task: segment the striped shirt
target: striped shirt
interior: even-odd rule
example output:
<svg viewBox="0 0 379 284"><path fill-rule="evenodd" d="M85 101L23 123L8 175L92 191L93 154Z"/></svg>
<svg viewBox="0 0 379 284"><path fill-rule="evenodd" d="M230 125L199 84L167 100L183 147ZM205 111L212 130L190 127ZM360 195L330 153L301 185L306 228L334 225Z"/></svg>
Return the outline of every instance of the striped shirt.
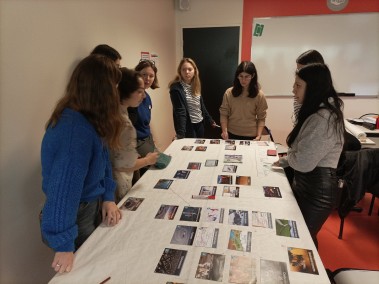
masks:
<svg viewBox="0 0 379 284"><path fill-rule="evenodd" d="M188 107L189 116L190 116L191 123L199 123L204 120L203 119L201 108L200 99L200 95L196 96L193 95L192 89L191 85L185 83L185 82L182 81L180 82L184 90Z"/></svg>

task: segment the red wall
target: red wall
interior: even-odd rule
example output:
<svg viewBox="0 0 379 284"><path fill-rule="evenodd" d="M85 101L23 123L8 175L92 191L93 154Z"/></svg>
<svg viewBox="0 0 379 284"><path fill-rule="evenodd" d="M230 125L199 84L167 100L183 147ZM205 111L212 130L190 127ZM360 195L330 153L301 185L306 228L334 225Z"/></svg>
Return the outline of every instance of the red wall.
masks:
<svg viewBox="0 0 379 284"><path fill-rule="evenodd" d="M327 6L327 0L244 0L243 12L242 35L241 60L251 60L252 30L253 19L259 17L289 16L310 15L334 14L345 13L354 13L375 12L379 12L379 0L350 0L346 8L339 12L332 12Z"/></svg>

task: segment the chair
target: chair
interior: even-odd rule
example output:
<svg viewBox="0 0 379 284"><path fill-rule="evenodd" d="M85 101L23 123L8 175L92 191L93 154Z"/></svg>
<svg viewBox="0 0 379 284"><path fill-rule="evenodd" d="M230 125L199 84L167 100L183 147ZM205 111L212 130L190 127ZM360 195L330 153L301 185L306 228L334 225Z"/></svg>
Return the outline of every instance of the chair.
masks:
<svg viewBox="0 0 379 284"><path fill-rule="evenodd" d="M338 211L341 222L340 225L340 229L338 238L342 239L344 220L357 203L362 199L366 192L372 193L375 196L379 196L379 149L375 148L367 148L356 151L345 151L341 157L337 171L337 174L341 182L342 190L338 207Z"/></svg>
<svg viewBox="0 0 379 284"><path fill-rule="evenodd" d="M346 268L342 268L335 270L332 274L332 278L331 280L332 284L354 284L356 283L375 284L379 283L379 271L377 270L366 270L362 269Z"/></svg>
<svg viewBox="0 0 379 284"><path fill-rule="evenodd" d="M270 140L269 141L275 142L272 135L271 130L266 126L264 126L264 128L262 132L262 136L268 136Z"/></svg>

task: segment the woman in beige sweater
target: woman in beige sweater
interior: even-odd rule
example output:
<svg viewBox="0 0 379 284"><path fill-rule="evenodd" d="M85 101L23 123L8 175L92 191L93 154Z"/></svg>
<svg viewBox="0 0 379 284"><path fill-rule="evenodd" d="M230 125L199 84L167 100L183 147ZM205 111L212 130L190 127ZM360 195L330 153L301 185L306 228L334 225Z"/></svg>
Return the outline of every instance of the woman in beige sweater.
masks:
<svg viewBox="0 0 379 284"><path fill-rule="evenodd" d="M264 95L260 88L258 81L257 71L254 64L248 61L243 61L237 68L235 74L233 87L227 89L224 95L222 103L220 107L220 120L222 131L221 135L223 139L260 140L265 124L266 115L268 106Z"/></svg>

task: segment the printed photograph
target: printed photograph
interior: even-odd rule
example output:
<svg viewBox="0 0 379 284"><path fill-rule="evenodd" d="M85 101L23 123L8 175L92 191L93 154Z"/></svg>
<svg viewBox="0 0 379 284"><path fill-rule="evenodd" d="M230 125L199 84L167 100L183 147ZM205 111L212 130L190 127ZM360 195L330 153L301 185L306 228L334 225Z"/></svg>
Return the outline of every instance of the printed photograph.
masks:
<svg viewBox="0 0 379 284"><path fill-rule="evenodd" d="M181 150L184 151L191 151L192 150L194 146L183 146Z"/></svg>
<svg viewBox="0 0 379 284"><path fill-rule="evenodd" d="M241 140L239 143L239 145L244 145L249 146L250 145L250 141L245 141Z"/></svg>
<svg viewBox="0 0 379 284"><path fill-rule="evenodd" d="M201 163L199 162L190 162L188 165L187 169L198 170L200 169L201 165Z"/></svg>
<svg viewBox="0 0 379 284"><path fill-rule="evenodd" d="M168 189L172 183L173 181L174 180L166 179L160 179L154 187L154 188L159 189Z"/></svg>
<svg viewBox="0 0 379 284"><path fill-rule="evenodd" d="M163 253L155 270L156 273L160 273L164 274L175 275L179 276L187 253L187 251L168 248L165 248Z"/></svg>
<svg viewBox="0 0 379 284"><path fill-rule="evenodd" d="M194 240L197 228L198 227L191 226L177 225L176 229L175 230L170 243L172 244L187 245L192 245Z"/></svg>
<svg viewBox="0 0 379 284"><path fill-rule="evenodd" d="M223 194L222 194L223 196L239 198L239 189L241 189L237 186L224 186L223 190Z"/></svg>
<svg viewBox="0 0 379 284"><path fill-rule="evenodd" d="M261 283L264 284L274 284L272 283L281 284L290 284L287 267L286 263L284 262L269 260L261 259L260 264Z"/></svg>
<svg viewBox="0 0 379 284"><path fill-rule="evenodd" d="M197 144L204 144L205 143L205 139L196 139L194 143Z"/></svg>
<svg viewBox="0 0 379 284"><path fill-rule="evenodd" d="M233 177L230 175L218 175L217 179L217 183L220 184L232 184L233 182Z"/></svg>
<svg viewBox="0 0 379 284"><path fill-rule="evenodd" d="M278 236L282 236L294 238L299 238L296 222L296 221L289 220L283 219L277 219L275 220L276 228L276 233Z"/></svg>
<svg viewBox="0 0 379 284"><path fill-rule="evenodd" d="M201 186L201 188L199 194L199 195L208 196L214 196L216 195L217 187L218 186Z"/></svg>
<svg viewBox="0 0 379 284"><path fill-rule="evenodd" d="M185 206L183 209L182 214L180 218L181 221L187 221L198 222L200 218L201 212L202 207L197 207Z"/></svg>
<svg viewBox="0 0 379 284"><path fill-rule="evenodd" d="M237 165L224 165L222 171L224 172L235 173L237 169Z"/></svg>
<svg viewBox="0 0 379 284"><path fill-rule="evenodd" d="M124 203L121 208L122 209L124 209L132 211L136 211L139 206L140 206L144 199L145 198L129 197Z"/></svg>
<svg viewBox="0 0 379 284"><path fill-rule="evenodd" d="M272 229L273 227L272 221L272 217L270 212L266 212L252 211L252 226L259 227L268 228Z"/></svg>
<svg viewBox="0 0 379 284"><path fill-rule="evenodd" d="M236 145L225 145L225 150L236 150Z"/></svg>
<svg viewBox="0 0 379 284"><path fill-rule="evenodd" d="M298 272L313 274L319 274L318 271L312 250L305 249L301 248L298 248L288 247L288 252L290 268L291 271Z"/></svg>
<svg viewBox="0 0 379 284"><path fill-rule="evenodd" d="M263 186L264 194L265 197L269 197L282 198L282 196L279 187L269 186Z"/></svg>
<svg viewBox="0 0 379 284"><path fill-rule="evenodd" d="M174 205L166 205L162 204L159 209L155 217L155 219L160 219L173 220L178 209L178 206Z"/></svg>
<svg viewBox="0 0 379 284"><path fill-rule="evenodd" d="M181 179L187 179L190 173L190 171L186 170L178 170L174 176L174 178Z"/></svg>
<svg viewBox="0 0 379 284"><path fill-rule="evenodd" d="M219 228L203 227L199 227L196 233L195 239L193 243L194 246L199 247L217 248L217 244L219 232Z"/></svg>
<svg viewBox="0 0 379 284"><path fill-rule="evenodd" d="M207 147L208 146L197 146L195 149L195 151L206 151Z"/></svg>
<svg viewBox="0 0 379 284"><path fill-rule="evenodd" d="M212 139L211 141L210 139L210 144L220 144L220 140L218 139Z"/></svg>
<svg viewBox="0 0 379 284"><path fill-rule="evenodd" d="M235 145L235 140L225 140L225 144L228 145Z"/></svg>
<svg viewBox="0 0 379 284"><path fill-rule="evenodd" d="M242 163L242 155L225 155L224 158L224 163Z"/></svg>
<svg viewBox="0 0 379 284"><path fill-rule="evenodd" d="M205 163L205 166L208 167L216 167L218 164L218 160L216 159L207 159Z"/></svg>
<svg viewBox="0 0 379 284"><path fill-rule="evenodd" d="M229 282L231 283L246 284L253 284L257 283L256 270L256 264L255 260L248 256L233 256L232 254L231 258L229 274Z"/></svg>
<svg viewBox="0 0 379 284"><path fill-rule="evenodd" d="M236 176L236 184L239 185L251 185L251 177L249 176Z"/></svg>
<svg viewBox="0 0 379 284"><path fill-rule="evenodd" d="M223 275L225 260L225 255L215 254L204 252L202 252L200 256L199 263L196 271L195 278L202 279L211 280L221 282L223 281Z"/></svg>
<svg viewBox="0 0 379 284"><path fill-rule="evenodd" d="M238 210L230 209L229 212L229 225L233 225L248 226L248 211L242 210Z"/></svg>
<svg viewBox="0 0 379 284"><path fill-rule="evenodd" d="M228 249L246 252L251 252L251 244L252 232L244 231L243 231L232 229L230 232L229 240L228 245Z"/></svg>
<svg viewBox="0 0 379 284"><path fill-rule="evenodd" d="M224 213L224 208L213 208L207 207L209 208L206 208L205 218L204 221L206 222L223 223Z"/></svg>

